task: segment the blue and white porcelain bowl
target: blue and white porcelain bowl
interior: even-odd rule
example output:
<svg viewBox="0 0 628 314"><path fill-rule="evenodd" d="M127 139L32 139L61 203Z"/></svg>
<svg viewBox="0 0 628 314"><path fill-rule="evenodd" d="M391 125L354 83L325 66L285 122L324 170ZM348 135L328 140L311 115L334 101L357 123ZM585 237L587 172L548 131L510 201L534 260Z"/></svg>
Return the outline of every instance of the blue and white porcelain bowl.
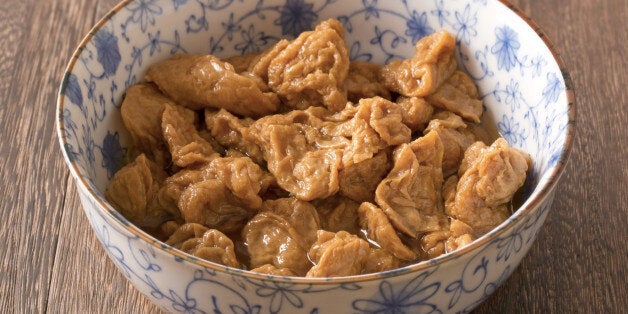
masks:
<svg viewBox="0 0 628 314"><path fill-rule="evenodd" d="M575 107L569 76L547 38L536 25L506 1L488 0L426 0L420 1L384 0L128 0L122 2L94 27L73 55L59 91L57 114L58 135L66 161L76 182L85 213L109 257L136 288L166 311L194 313L375 313L467 312L484 300L508 278L531 246L550 209L556 184L565 167L574 136ZM459 65L476 80L487 109L486 113L509 143L528 152L534 159L533 173L526 186L526 201L509 219L492 231L459 251L400 269L374 274L328 279L293 278L264 275L227 267L201 260L165 245L131 224L105 201L103 192L129 148L130 139L122 124L119 110L124 90L141 79L149 65L178 52L214 54L221 57L261 50L284 38L290 38L328 18L336 18L344 23L351 59L381 63L412 55L413 45L419 38L443 28L456 35Z"/></svg>

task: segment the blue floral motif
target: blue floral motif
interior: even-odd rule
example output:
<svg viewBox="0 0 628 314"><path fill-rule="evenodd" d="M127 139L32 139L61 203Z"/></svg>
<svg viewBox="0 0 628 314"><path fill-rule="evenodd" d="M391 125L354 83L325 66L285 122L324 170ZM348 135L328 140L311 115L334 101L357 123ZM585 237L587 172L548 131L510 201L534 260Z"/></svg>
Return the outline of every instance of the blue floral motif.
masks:
<svg viewBox="0 0 628 314"><path fill-rule="evenodd" d="M542 91L543 98L546 104L555 103L558 99L560 94L564 88L564 85L561 79L554 73L547 73L547 83L546 87Z"/></svg>
<svg viewBox="0 0 628 314"><path fill-rule="evenodd" d="M521 144L525 140L525 136L523 135L525 130L520 130L520 125L513 117L509 116L503 115L501 121L496 124L500 133L508 142L511 145L516 145Z"/></svg>
<svg viewBox="0 0 628 314"><path fill-rule="evenodd" d="M542 72L547 63L544 58L539 55L539 56L534 57L530 62L530 66L533 70L533 75L534 77L539 76Z"/></svg>
<svg viewBox="0 0 628 314"><path fill-rule="evenodd" d="M441 27L444 25L447 20L447 19L450 14L450 12L445 9L444 8L444 0L437 0L436 2L436 6L437 6L436 10L432 10L431 13L436 16L437 16L439 23Z"/></svg>
<svg viewBox="0 0 628 314"><path fill-rule="evenodd" d="M505 93L506 95L505 103L511 106L511 110L514 112L515 110L520 108L522 103L524 103L523 94L521 93L519 84L516 80L511 79L509 83L506 87Z"/></svg>
<svg viewBox="0 0 628 314"><path fill-rule="evenodd" d="M247 30L241 32L242 37L243 41L235 45L234 48L244 54L251 52L258 52L269 43L269 41L276 38L270 36L266 36L264 32L256 32L253 24L251 24Z"/></svg>
<svg viewBox="0 0 628 314"><path fill-rule="evenodd" d="M171 290L169 299L172 300L172 308L178 312L185 313L202 313L204 312L196 308L197 304L196 300L192 299L185 299L178 295L176 291ZM212 298L216 298L213 295Z"/></svg>
<svg viewBox="0 0 628 314"><path fill-rule="evenodd" d="M401 44L409 42L405 37L398 35L395 31L388 29L381 30L379 27L375 26L375 36L370 40L370 44L375 45L379 45L381 51L386 53L387 57L384 63L387 63L394 59L402 59L403 56L395 53L395 49Z"/></svg>
<svg viewBox="0 0 628 314"><path fill-rule="evenodd" d="M404 34L412 38L412 43L416 43L420 39L434 32L434 29L430 27L427 21L427 14L424 12L419 15L415 9L410 18L406 23L407 29Z"/></svg>
<svg viewBox="0 0 628 314"><path fill-rule="evenodd" d="M304 304L302 300L297 293L298 290L294 290L295 283L285 283L268 281L264 281L263 284L256 289L256 294L261 297L270 298L270 307L269 309L271 313L278 313L282 310L285 301L296 308L302 308Z"/></svg>
<svg viewBox="0 0 628 314"><path fill-rule="evenodd" d="M125 89L137 82L137 77L131 73L136 66L142 66L145 51L148 51L148 56L153 56L156 52L160 52L163 46L170 48L170 54L183 53L187 51L180 46L180 37L178 31L174 30L174 40L161 39L161 32L160 29L155 35L147 33L148 41L145 45L140 47L136 46L132 46L131 59L131 63L124 66L124 68L129 74L125 82Z"/></svg>
<svg viewBox="0 0 628 314"><path fill-rule="evenodd" d="M66 81L65 94L72 103L79 107L80 111L85 113L85 108L83 104L83 98L81 89L78 80L77 76L72 73L66 76Z"/></svg>
<svg viewBox="0 0 628 314"><path fill-rule="evenodd" d="M502 69L509 71L518 64L517 56L517 52L520 47L520 44L518 40L518 34L513 29L508 26L504 26L496 28L495 33L497 41L491 48L491 52L497 56L498 64L498 69Z"/></svg>
<svg viewBox="0 0 628 314"><path fill-rule="evenodd" d="M129 20L135 23L139 23L143 33L147 30L148 24L153 25L155 24L155 17L163 13L163 9L155 3L157 0L136 0L128 3L125 9L132 11L132 15L130 16ZM176 0L174 4L177 4Z"/></svg>
<svg viewBox="0 0 628 314"><path fill-rule="evenodd" d="M149 55L152 56L157 52L161 52L160 38L161 32L162 31L156 31L158 32L154 35L150 33L148 33L150 45L150 50Z"/></svg>
<svg viewBox="0 0 628 314"><path fill-rule="evenodd" d="M227 22L222 22L221 24L225 31L227 38L230 42L233 38L233 33L240 31L242 27L234 21L234 13L231 13Z"/></svg>
<svg viewBox="0 0 628 314"><path fill-rule="evenodd" d="M116 36L110 31L102 27L94 36L94 42L97 52L97 60L102 66L104 70L104 74L107 76L115 74L121 61L121 55L119 51L118 40Z"/></svg>
<svg viewBox="0 0 628 314"><path fill-rule="evenodd" d="M172 0L174 5L175 10L176 10L181 6L187 3L187 0Z"/></svg>
<svg viewBox="0 0 628 314"><path fill-rule="evenodd" d="M361 313L441 313L437 306L429 302L432 297L440 290L440 281L428 283L426 281L434 271L431 272L424 272L411 280L403 287L393 285L388 280L382 280L379 286L379 295L373 299L359 299L352 301L353 309Z"/></svg>
<svg viewBox="0 0 628 314"><path fill-rule="evenodd" d="M371 60L372 58L372 54L364 52L361 52L361 42L357 41L350 45L350 51L349 56L350 54L350 60L357 61L362 61L367 62Z"/></svg>
<svg viewBox="0 0 628 314"><path fill-rule="evenodd" d="M274 23L281 26L283 35L298 36L302 31L311 30L314 22L319 17L313 10L313 4L305 2L304 0L287 0L284 6L280 7L280 17Z"/></svg>
<svg viewBox="0 0 628 314"><path fill-rule="evenodd" d="M103 141L103 144L101 148L102 160L102 166L107 169L108 178L112 178L115 173L120 167L126 153L126 149L122 148L119 142L119 132L112 133L108 131Z"/></svg>
<svg viewBox="0 0 628 314"><path fill-rule="evenodd" d="M364 16L364 20L369 20L370 16L371 17L379 18L379 12L377 8L376 9L377 1L378 0L362 0L362 4L363 4L365 8L364 11L365 12Z"/></svg>
<svg viewBox="0 0 628 314"><path fill-rule="evenodd" d="M82 125L82 134L83 146L85 149L84 156L90 168L95 168L94 166L96 158L95 150L96 148L92 134L91 128L86 125Z"/></svg>
<svg viewBox="0 0 628 314"><path fill-rule="evenodd" d="M470 44L471 38L477 36L477 30L474 28L478 21L477 17L477 13L471 11L470 5L467 5L463 13L457 12L455 14L457 22L454 27L457 31L456 35L457 39L466 44Z"/></svg>
<svg viewBox="0 0 628 314"><path fill-rule="evenodd" d="M351 18L349 16L343 15L338 17L337 16L337 20L343 24L343 26L344 30L348 33L352 33L353 31L353 26L351 22Z"/></svg>
<svg viewBox="0 0 628 314"><path fill-rule="evenodd" d="M520 234L520 230L516 230L508 236L503 238L499 241L497 245L498 253L495 260L499 262L500 261L507 262L511 256L517 253L521 250L523 244L522 235Z"/></svg>
<svg viewBox="0 0 628 314"><path fill-rule="evenodd" d="M88 188L103 190L103 186L119 166L127 151L120 126L108 123L117 116L124 88L139 81L148 63L178 52L207 53L245 53L263 50L285 35L293 36L310 29L323 17L336 17L344 24L351 60L383 62L406 57L415 42L438 28L445 28L457 35L457 58L461 67L477 81L485 101L493 111L500 132L510 144L527 150L534 156L535 164L531 178L526 184L525 194L532 193L539 179L565 157L562 150L570 121L568 107L564 104L565 88L569 88L568 75L557 68L552 58L536 41L535 34L511 25L490 25L487 31L481 6L492 6L485 0L378 1L374 0L347 1L315 0L246 1L242 0L132 0L95 31L91 40L82 48L70 73L65 76L60 97L65 97L59 115L63 149L72 165L83 175ZM240 275L238 271L223 272L216 268L209 269L193 263L197 258L166 254L172 248L164 244L151 246L120 225L128 223L116 212L105 216L100 202L94 202L83 190L81 198L96 233L115 264L144 293L168 311L188 313L212 312L217 313L326 312L328 305L310 302L310 296L323 297L330 291L338 291L346 300L344 312L373 313L469 311L492 293L510 274L538 232L550 206L546 203L519 224L524 227L493 237L477 254L454 257L465 264L464 270L441 277L444 268L405 279L406 273L388 273L377 283L374 297L371 281L308 285L299 282L264 280ZM167 278L174 264L199 270L193 277L189 273L174 287ZM162 28L160 18L169 19L176 14L176 22ZM479 35L481 31L494 32L494 37ZM527 84L531 77L537 79L535 84ZM257 304L246 298L251 295ZM399 278L403 283L392 283Z"/></svg>

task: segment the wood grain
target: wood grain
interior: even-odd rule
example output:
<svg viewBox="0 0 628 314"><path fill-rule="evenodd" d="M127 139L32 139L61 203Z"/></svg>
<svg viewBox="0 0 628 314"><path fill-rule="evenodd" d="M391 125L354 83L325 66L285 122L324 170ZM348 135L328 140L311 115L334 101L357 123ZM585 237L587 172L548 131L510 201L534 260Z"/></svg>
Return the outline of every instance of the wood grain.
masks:
<svg viewBox="0 0 628 314"><path fill-rule="evenodd" d="M54 132L54 110L57 89L65 66L73 49L96 21L117 3L113 0L20 0L0 0L0 134L0 259L0 312L13 313L154 313L160 311L131 286L110 261L91 230L78 200L75 186L63 161ZM571 75L576 93L578 133L567 170L557 189L554 205L536 242L518 269L492 296L477 309L476 313L589 313L593 312L620 313L628 309L628 276L626 264L628 260L628 152L628 118L625 85L628 80L626 61L628 30L626 26L628 2L623 0L528 0L515 0L515 4L539 24L561 54Z"/></svg>

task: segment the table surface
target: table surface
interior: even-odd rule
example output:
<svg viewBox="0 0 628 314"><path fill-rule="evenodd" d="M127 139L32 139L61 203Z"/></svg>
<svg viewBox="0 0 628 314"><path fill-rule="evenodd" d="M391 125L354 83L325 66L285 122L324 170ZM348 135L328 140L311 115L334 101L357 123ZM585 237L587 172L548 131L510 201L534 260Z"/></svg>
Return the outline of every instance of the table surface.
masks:
<svg viewBox="0 0 628 314"><path fill-rule="evenodd" d="M65 66L73 50L95 22L116 4L114 0L1 0L0 5L0 189L0 312L120 313L160 311L129 284L108 258L91 230L81 208L74 183L63 160L56 137L54 125L56 94ZM577 118L577 135L570 161L558 187L552 211L530 252L513 274L486 302L479 306L476 312L557 312L564 313L619 312L628 309L628 248L628 153L628 118L626 97L628 29L626 25L628 0L515 0L515 4L543 28L570 70L576 94Z"/></svg>

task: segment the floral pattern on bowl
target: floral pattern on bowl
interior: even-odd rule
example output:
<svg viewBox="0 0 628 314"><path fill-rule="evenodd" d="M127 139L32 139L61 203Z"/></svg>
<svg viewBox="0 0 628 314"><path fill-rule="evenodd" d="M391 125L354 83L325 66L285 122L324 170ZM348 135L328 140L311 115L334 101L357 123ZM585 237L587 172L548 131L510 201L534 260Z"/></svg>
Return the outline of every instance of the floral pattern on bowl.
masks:
<svg viewBox="0 0 628 314"><path fill-rule="evenodd" d="M245 1L241 0L135 0L122 2L96 26L79 47L69 65L60 90L57 115L59 139L71 171L77 182L83 208L97 236L111 259L138 290L164 309L173 312L270 313L289 312L325 313L338 311L360 313L391 312L433 313L469 311L492 293L515 269L536 237L551 206L553 190L566 162L573 138L575 113L569 79L546 38L534 24L505 2L485 0L434 1L322 0ZM352 60L384 63L412 55L414 42L443 27L456 35L459 65L476 80L487 108L486 114L510 144L532 154L535 165L526 188L527 201L509 220L468 247L430 261L383 273L331 279L312 279L265 276L202 261L165 245L133 226L107 204L102 195L107 183L123 163L130 141L120 119L119 108L125 88L141 80L148 65L179 52L213 53L221 57L259 51L284 38L291 38L326 18L335 18L343 23Z"/></svg>

